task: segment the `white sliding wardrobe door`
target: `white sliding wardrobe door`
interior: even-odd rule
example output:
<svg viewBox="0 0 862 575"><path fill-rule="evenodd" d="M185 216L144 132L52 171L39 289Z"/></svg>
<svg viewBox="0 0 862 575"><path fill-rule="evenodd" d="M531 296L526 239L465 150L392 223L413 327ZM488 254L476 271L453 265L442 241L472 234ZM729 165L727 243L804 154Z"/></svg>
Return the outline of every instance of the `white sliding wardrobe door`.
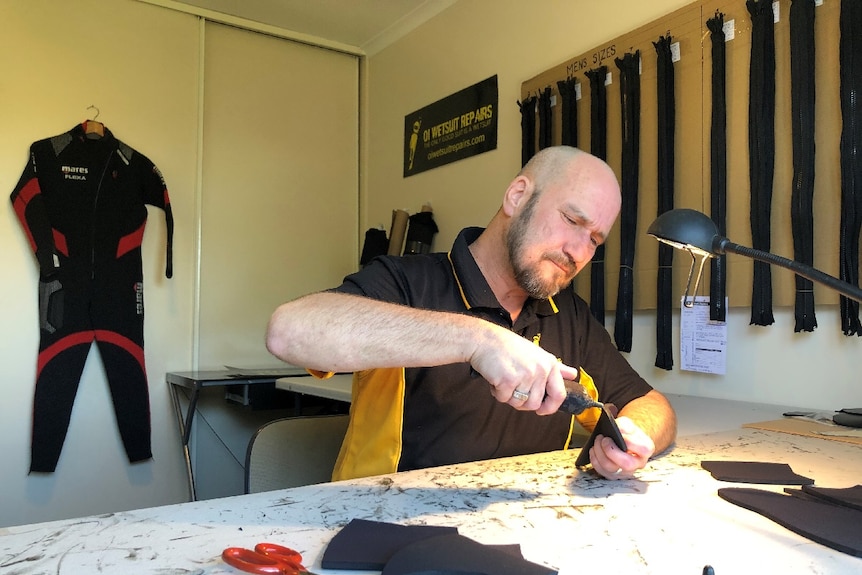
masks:
<svg viewBox="0 0 862 575"><path fill-rule="evenodd" d="M276 363L263 346L267 319L278 304L308 292L336 285L358 266L358 59L354 56L209 22L205 30L203 159L202 163L199 367L206 370L226 365L271 366Z"/></svg>

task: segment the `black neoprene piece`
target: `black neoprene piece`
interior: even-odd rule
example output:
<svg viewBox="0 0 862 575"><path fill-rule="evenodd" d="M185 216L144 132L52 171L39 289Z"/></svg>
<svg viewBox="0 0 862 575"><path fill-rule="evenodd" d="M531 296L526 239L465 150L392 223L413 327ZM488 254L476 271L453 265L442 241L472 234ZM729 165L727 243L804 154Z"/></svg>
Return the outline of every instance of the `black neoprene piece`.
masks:
<svg viewBox="0 0 862 575"><path fill-rule="evenodd" d="M578 122L577 99L577 82L575 78L568 78L570 79L558 81L557 84L561 100L561 144L574 147L578 147Z"/></svg>
<svg viewBox="0 0 862 575"><path fill-rule="evenodd" d="M593 446L598 435L611 438L620 450L624 452L627 451L627 445L619 429L613 416L608 412L606 408L602 408L600 416L593 430L586 443L582 446L575 464L579 468L587 466L591 462L589 452Z"/></svg>
<svg viewBox="0 0 862 575"><path fill-rule="evenodd" d="M669 34L653 42L657 55L657 73L658 187L658 216L674 207L674 147L675 115L674 72L671 51L672 38ZM655 366L662 369L671 370L673 366L672 316L673 304L672 277L673 246L658 242L657 307L656 339L657 347Z"/></svg>
<svg viewBox="0 0 862 575"><path fill-rule="evenodd" d="M414 214L409 217L409 226L406 235L404 253L408 254L429 253L431 248L433 238L439 230L431 211L421 211Z"/></svg>
<svg viewBox="0 0 862 575"><path fill-rule="evenodd" d="M522 143L521 150L521 163L523 167L535 153L536 149L535 141L536 135L535 129L536 117L536 105L537 97L529 96L518 102L521 115Z"/></svg>
<svg viewBox="0 0 862 575"><path fill-rule="evenodd" d="M422 525L404 525L360 519L353 519L331 539L324 552L321 565L325 569L360 570L382 570L391 557L400 549L415 542L431 537L457 533L457 528L453 527Z"/></svg>
<svg viewBox="0 0 862 575"><path fill-rule="evenodd" d="M793 184L791 196L791 216L793 235L794 259L809 266L814 264L814 233L813 200L815 172L815 65L814 0L793 0L790 9L791 101L791 114L793 155ZM794 332L812 332L817 326L814 300L813 281L796 274L795 323Z"/></svg>
<svg viewBox="0 0 862 575"><path fill-rule="evenodd" d="M726 46L724 28L724 15L717 11L714 17L707 20L707 26L710 31L712 63L711 78L711 89L712 99L710 145L710 196L711 218L722 236L726 236L727 186L726 67ZM726 322L726 254L710 259L710 320Z"/></svg>
<svg viewBox="0 0 862 575"><path fill-rule="evenodd" d="M844 488L829 488L812 485L805 485L801 488L804 493L821 500L848 507L862 511L862 485L856 485L852 487Z"/></svg>
<svg viewBox="0 0 862 575"><path fill-rule="evenodd" d="M775 140L774 133L775 98L775 53L772 2L768 0L747 0L746 5L751 16L752 26L749 79L749 144L750 220L753 249L769 252L771 245L771 211L774 171ZM752 292L751 315L750 324L764 326L773 324L771 267L767 264L755 259Z"/></svg>
<svg viewBox="0 0 862 575"><path fill-rule="evenodd" d="M366 231L360 261L360 265L365 265L375 257L386 254L388 250L388 239L384 230L377 228L371 228Z"/></svg>
<svg viewBox="0 0 862 575"><path fill-rule="evenodd" d="M633 302L634 278L633 270L636 244L639 173L640 115L640 54L637 50L626 54L621 58L616 58L615 62L620 71L620 84L622 143L621 186L622 204L620 214L620 266L614 334L614 340L619 351L630 352L632 348Z"/></svg>
<svg viewBox="0 0 862 575"><path fill-rule="evenodd" d="M859 536L859 526L862 522L862 511L815 500L790 496L770 491L750 488L723 488L718 490L718 495L729 502L760 514L802 536L835 550L862 558L862 540Z"/></svg>
<svg viewBox="0 0 862 575"><path fill-rule="evenodd" d="M590 152L595 156L603 160L607 159L607 95L605 82L608 71L606 66L603 65L585 72L586 76L590 81L590 91L591 145ZM598 246L591 261L591 267L590 278L591 284L589 305L591 313L596 320L604 326L605 318L605 244Z"/></svg>
<svg viewBox="0 0 862 575"><path fill-rule="evenodd" d="M795 473L789 465L783 463L738 461L718 461L706 460L701 462L701 466L712 474L714 478L723 481L746 483L786 485L807 485L815 483L813 479Z"/></svg>
<svg viewBox="0 0 862 575"><path fill-rule="evenodd" d="M839 50L840 103L842 118L842 129L840 141L841 192L840 248L839 278L855 286L859 286L859 238L862 227L862 100L862 21L862 1L841 1L839 24L840 31ZM862 325L859 318L859 302L840 296L840 309L843 334L862 336Z"/></svg>
<svg viewBox="0 0 862 575"><path fill-rule="evenodd" d="M521 555L512 553L509 549L482 544L456 533L423 539L402 548L392 556L383 569L382 575L547 575L557 574L556 570L527 561Z"/></svg>
<svg viewBox="0 0 862 575"><path fill-rule="evenodd" d="M862 428L862 415L842 410L835 413L832 419L834 423L848 427L858 428Z"/></svg>
<svg viewBox="0 0 862 575"><path fill-rule="evenodd" d="M540 92L538 101L539 121L539 135L538 150L544 149L552 145L552 112L551 103L552 91L550 87L547 87Z"/></svg>

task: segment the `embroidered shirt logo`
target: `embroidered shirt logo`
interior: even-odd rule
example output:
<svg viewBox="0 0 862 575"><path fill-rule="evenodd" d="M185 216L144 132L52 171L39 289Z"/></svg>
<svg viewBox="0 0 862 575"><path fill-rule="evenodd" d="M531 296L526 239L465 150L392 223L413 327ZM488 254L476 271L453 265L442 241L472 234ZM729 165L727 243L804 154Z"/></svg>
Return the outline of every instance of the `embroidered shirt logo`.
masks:
<svg viewBox="0 0 862 575"><path fill-rule="evenodd" d="M64 179L71 180L87 181L88 167L71 166L65 166L65 165L60 167L63 174Z"/></svg>

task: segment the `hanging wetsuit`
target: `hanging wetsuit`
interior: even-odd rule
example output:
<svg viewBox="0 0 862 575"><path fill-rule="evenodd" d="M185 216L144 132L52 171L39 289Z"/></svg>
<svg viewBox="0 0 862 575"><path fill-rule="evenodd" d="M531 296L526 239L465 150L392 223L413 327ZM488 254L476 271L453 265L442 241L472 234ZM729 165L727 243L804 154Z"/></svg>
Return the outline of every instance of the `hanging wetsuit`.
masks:
<svg viewBox="0 0 862 575"><path fill-rule="evenodd" d="M96 341L106 372L121 437L130 462L151 459L149 400L143 348L143 286L141 249L148 204L164 209L167 223L167 277L171 277L173 219L166 187L160 172L150 160L118 140L106 128L101 138L86 134L82 124L66 133L31 144L30 160L11 196L13 207L26 232L40 267L39 292L40 338L34 401L30 472L54 472L65 438L79 381L92 341Z"/></svg>

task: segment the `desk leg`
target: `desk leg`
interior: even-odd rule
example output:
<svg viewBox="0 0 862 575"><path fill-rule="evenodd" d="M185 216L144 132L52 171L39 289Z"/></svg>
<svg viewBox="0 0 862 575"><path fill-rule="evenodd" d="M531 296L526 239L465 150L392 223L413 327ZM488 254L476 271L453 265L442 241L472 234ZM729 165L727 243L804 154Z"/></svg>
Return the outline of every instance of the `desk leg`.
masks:
<svg viewBox="0 0 862 575"><path fill-rule="evenodd" d="M199 395L199 391L196 387L192 393L192 397L191 397L183 428L183 434L182 441L184 446L188 446L193 418L195 413L197 400Z"/></svg>
<svg viewBox="0 0 862 575"><path fill-rule="evenodd" d="M193 397L190 401L189 409L186 417L184 418L181 409L178 392L178 386L171 384L170 387L172 400L177 418L182 443L183 453L185 460L191 501L196 501L196 493L193 472L188 444L190 427L190 418L194 413L198 392L196 389L193 393Z"/></svg>

